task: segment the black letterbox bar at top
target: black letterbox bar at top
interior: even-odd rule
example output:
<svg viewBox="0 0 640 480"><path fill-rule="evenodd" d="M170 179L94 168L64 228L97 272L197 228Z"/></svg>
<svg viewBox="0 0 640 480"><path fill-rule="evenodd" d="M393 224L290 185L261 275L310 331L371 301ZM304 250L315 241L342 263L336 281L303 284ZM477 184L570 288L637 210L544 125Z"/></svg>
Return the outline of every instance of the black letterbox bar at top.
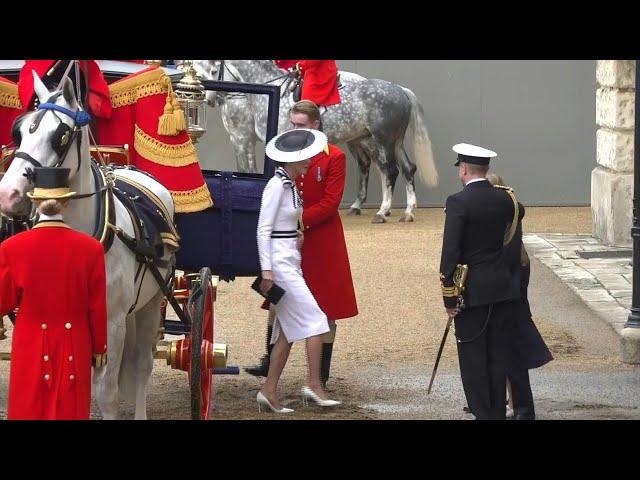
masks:
<svg viewBox="0 0 640 480"><path fill-rule="evenodd" d="M266 143L278 134L279 105L281 92L279 86L275 85L270 85L250 83L245 83L225 81L201 80L203 87L208 90L236 93L259 94L268 95L269 100L267 120L266 137ZM273 161L265 155L264 178L269 178L274 175L275 169Z"/></svg>

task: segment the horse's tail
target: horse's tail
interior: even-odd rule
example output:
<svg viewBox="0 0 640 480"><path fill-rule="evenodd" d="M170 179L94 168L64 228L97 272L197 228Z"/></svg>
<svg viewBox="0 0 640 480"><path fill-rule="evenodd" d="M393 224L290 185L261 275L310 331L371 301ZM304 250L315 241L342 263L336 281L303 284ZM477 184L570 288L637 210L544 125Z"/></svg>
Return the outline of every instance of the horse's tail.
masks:
<svg viewBox="0 0 640 480"><path fill-rule="evenodd" d="M410 99L412 107L409 128L411 133L412 145L416 163L420 177L425 184L430 187L434 187L438 185L438 174L434 159L428 132L424 119L423 108L415 95L410 89L402 87L404 91Z"/></svg>

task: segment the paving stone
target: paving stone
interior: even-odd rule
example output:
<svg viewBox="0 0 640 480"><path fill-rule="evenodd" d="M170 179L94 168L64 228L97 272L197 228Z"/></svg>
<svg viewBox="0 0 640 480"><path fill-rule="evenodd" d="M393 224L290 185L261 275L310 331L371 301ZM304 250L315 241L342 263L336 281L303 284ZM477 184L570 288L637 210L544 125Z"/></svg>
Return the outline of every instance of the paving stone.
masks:
<svg viewBox="0 0 640 480"><path fill-rule="evenodd" d="M603 289L598 290L583 290L579 292L581 297L586 300L591 302L604 301L610 301L613 303L617 303L609 293Z"/></svg>

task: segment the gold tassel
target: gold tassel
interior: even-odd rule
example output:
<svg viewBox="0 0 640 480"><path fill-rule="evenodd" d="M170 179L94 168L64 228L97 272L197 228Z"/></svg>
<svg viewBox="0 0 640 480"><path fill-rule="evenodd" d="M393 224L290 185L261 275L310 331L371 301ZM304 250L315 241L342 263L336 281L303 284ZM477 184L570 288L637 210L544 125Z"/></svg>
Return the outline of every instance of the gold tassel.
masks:
<svg viewBox="0 0 640 480"><path fill-rule="evenodd" d="M172 103L173 93L170 80L167 76L165 81L168 83L168 90L163 114L160 117L157 131L158 135L174 136L178 135L178 131L176 123L176 117L174 114L174 108Z"/></svg>
<svg viewBox="0 0 640 480"><path fill-rule="evenodd" d="M187 129L186 125L185 114L174 93L172 101L173 109L173 113L175 117L176 124L176 128L177 132L181 132Z"/></svg>

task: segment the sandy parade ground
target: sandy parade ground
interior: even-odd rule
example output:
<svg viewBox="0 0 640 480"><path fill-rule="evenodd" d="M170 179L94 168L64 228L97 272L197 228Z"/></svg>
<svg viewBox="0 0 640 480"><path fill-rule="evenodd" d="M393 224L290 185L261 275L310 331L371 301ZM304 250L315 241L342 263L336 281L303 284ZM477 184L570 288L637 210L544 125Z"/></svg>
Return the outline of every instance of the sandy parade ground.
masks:
<svg viewBox="0 0 640 480"><path fill-rule="evenodd" d="M329 389L330 395L343 401L343 406L328 410L302 406L299 391L304 382L306 366L303 343L295 344L281 383L281 395L287 405L297 410L289 419L460 419L465 402L460 381L455 346L451 336L446 346L432 394L427 397L426 388L446 320L438 277L444 215L442 208L417 209L415 223L398 223L401 210L393 211L386 224L370 224L374 210L364 210L360 217L342 215L360 314L357 318L339 320ZM606 402L584 402L554 395L556 383L580 386L580 382L595 378L637 375L637 371L619 361L617 337L611 329L592 315L557 279L544 265L533 258L530 297L535 320L556 360L531 375L539 418L640 418L637 408L617 408ZM230 283L220 282L215 307L215 341L229 344L229 365L245 366L254 363L264 352L266 312L260 309L261 299L250 287L252 278L239 278ZM156 360L149 388L148 413L150 419L189 419L189 387L186 373L170 369L163 360ZM215 376L212 419L282 418L275 415L258 413L255 397L262 381L241 371L240 375ZM525 233L591 233L590 207L532 208L527 209L524 225ZM0 363L0 412L5 415L10 362ZM123 404L123 418L133 418L133 407ZM10 340L0 341L0 351L10 351ZM99 418L99 411L94 404L95 417Z"/></svg>

